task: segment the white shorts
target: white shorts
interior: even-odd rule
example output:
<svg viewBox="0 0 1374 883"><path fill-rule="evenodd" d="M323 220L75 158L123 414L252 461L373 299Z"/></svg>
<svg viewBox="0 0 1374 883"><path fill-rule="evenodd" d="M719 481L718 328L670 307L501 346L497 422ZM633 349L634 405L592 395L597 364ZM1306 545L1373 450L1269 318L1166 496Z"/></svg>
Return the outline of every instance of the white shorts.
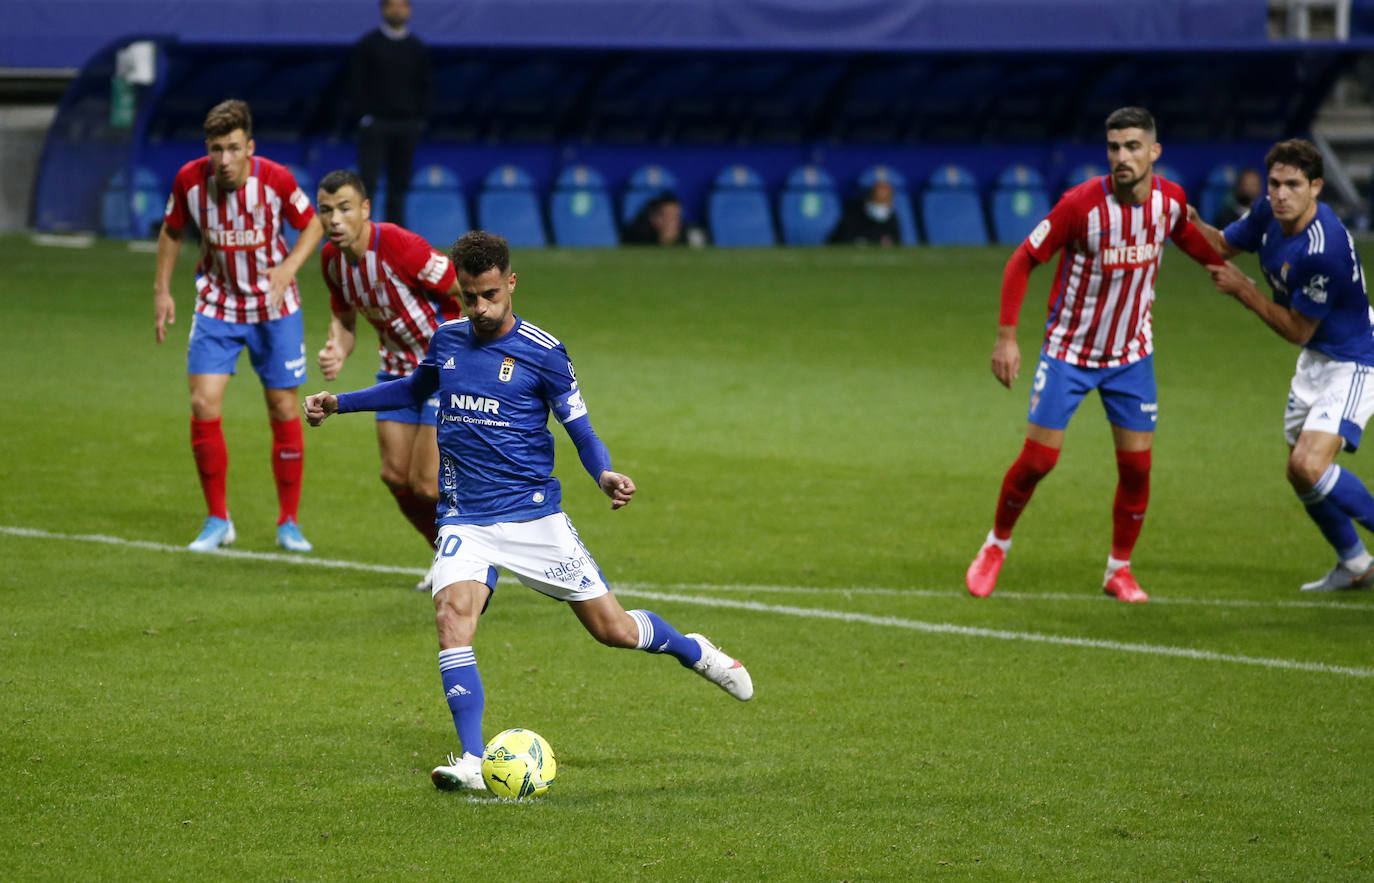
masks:
<svg viewBox="0 0 1374 883"><path fill-rule="evenodd" d="M459 581L479 581L494 589L497 581L497 568L503 568L512 573L525 585L558 600L583 602L606 594L609 590L602 574L565 513L558 512L532 521L495 523L490 525L453 525L441 527L436 544L433 592Z"/></svg>
<svg viewBox="0 0 1374 883"><path fill-rule="evenodd" d="M1338 361L1316 351L1304 348L1298 358L1288 397L1284 418L1285 439L1290 446L1295 445L1301 431L1316 431L1339 435L1345 440L1345 450L1353 452L1358 448L1364 427L1374 412L1374 383L1367 383L1374 369L1354 362Z"/></svg>

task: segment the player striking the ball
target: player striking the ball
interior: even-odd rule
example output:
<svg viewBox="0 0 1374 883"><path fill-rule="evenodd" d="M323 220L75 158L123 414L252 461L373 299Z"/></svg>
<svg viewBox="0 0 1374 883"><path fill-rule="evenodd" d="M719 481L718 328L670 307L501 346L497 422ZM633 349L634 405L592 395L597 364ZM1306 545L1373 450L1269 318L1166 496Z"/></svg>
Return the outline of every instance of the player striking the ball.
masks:
<svg viewBox="0 0 1374 883"><path fill-rule="evenodd" d="M1275 297L1268 300L1242 271L1229 261L1209 268L1218 289L1236 298L1283 338L1301 347L1287 400L1283 425L1289 450L1286 476L1310 516L1337 554L1337 564L1321 579L1301 585L1302 591L1331 591L1367 587L1374 578L1374 557L1368 553L1351 520L1374 531L1374 498L1355 474L1333 463L1338 452L1357 450L1364 426L1374 412L1374 389L1365 383L1374 367L1374 334L1362 268L1352 237L1329 206L1317 200L1323 185L1324 164L1318 149L1308 141L1294 139L1275 144L1265 157L1269 191L1247 214L1220 231L1203 223L1197 224L1226 258L1243 251L1258 251L1261 268Z"/></svg>
<svg viewBox="0 0 1374 883"><path fill-rule="evenodd" d="M375 379L380 382L406 377L417 367L441 321L461 316L456 275L449 259L433 249L422 237L396 225L370 220L370 202L360 176L349 170L335 170L322 178L317 193L318 211L327 239L321 254L321 269L331 296L332 317L327 341L317 357L324 380L333 381L355 347L357 317L360 312L377 330L381 365ZM438 500L437 397L420 404L376 413L376 431L382 467L380 476L405 516L433 548L437 535L435 508ZM432 589L429 576L414 588L425 591Z"/></svg>
<svg viewBox="0 0 1374 883"><path fill-rule="evenodd" d="M1203 235L1190 225L1184 189L1152 172L1161 152L1152 115L1144 108L1126 107L1116 110L1106 118L1106 146L1111 175L1091 179L1069 190L1010 257L1004 272L998 333L990 364L995 377L1008 389L1019 373L1020 354L1015 327L1031 270L1062 250L1051 293L1044 340L1032 386L1024 448L1005 475L997 503L993 527L966 573L966 589L977 598L992 594L1011 543L1012 530L1037 485L1056 465L1069 420L1087 392L1098 389L1111 425L1118 470L1111 548L1103 581L1104 591L1124 602L1148 601L1129 568L1130 556L1142 526L1148 499L1152 441L1157 417L1156 384L1153 370L1151 306L1165 239L1171 239L1188 255L1205 266L1219 257Z"/></svg>
<svg viewBox="0 0 1374 883"><path fill-rule="evenodd" d="M650 610L624 610L560 506L561 486L553 476L554 440L546 425L551 411L574 442L583 465L616 510L628 504L637 488L629 477L612 470L608 451L592 429L581 390L564 345L549 333L513 314L511 299L516 283L504 238L476 230L461 237L451 249L466 317L440 325L422 362L409 377L338 396L323 391L305 399L308 422L319 426L331 413L415 407L438 392L441 503L433 596L440 647L439 669L463 753L431 771L434 784L444 790L485 787L481 775L483 691L472 647L479 618L495 589L498 566L511 571L524 585L567 603L588 632L604 645L668 654L742 701L753 697L753 684L745 667L697 634L683 635Z"/></svg>

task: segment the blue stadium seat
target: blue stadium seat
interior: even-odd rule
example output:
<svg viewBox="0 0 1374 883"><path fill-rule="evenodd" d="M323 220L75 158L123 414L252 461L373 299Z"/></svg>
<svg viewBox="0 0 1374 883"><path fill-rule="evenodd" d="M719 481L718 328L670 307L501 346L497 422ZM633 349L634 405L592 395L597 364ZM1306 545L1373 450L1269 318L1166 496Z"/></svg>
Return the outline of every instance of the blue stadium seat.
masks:
<svg viewBox="0 0 1374 883"><path fill-rule="evenodd" d="M751 168L741 165L725 167L716 177L708 199L708 219L714 243L722 247L749 247L772 246L777 242L767 196L761 177Z"/></svg>
<svg viewBox="0 0 1374 883"><path fill-rule="evenodd" d="M1196 204L1202 220L1210 224L1214 220L1227 196L1234 189L1236 178L1239 173L1239 168L1231 164L1223 164L1216 167L1208 174L1201 193Z"/></svg>
<svg viewBox="0 0 1374 883"><path fill-rule="evenodd" d="M101 231L104 236L116 238L148 238L156 235L163 217L169 190L164 190L159 183L156 174L147 168L139 167L134 170L134 186L130 188L123 170L116 172L110 179L101 199Z"/></svg>
<svg viewBox="0 0 1374 883"><path fill-rule="evenodd" d="M485 177L483 189L479 194L477 212L479 222L484 230L504 236L512 247L545 247L548 241L532 179L526 170L507 164L495 168Z"/></svg>
<svg viewBox="0 0 1374 883"><path fill-rule="evenodd" d="M789 175L779 199L779 217L784 243L790 245L820 245L825 243L829 235L839 221L842 211L841 201L832 177L825 170L813 165L804 165L793 170Z"/></svg>
<svg viewBox="0 0 1374 883"><path fill-rule="evenodd" d="M622 197L620 218L622 224L629 224L647 202L665 191L678 192L678 180L672 172L662 166L651 164L637 169L630 177Z"/></svg>
<svg viewBox="0 0 1374 883"><path fill-rule="evenodd" d="M1050 209L1049 196L1044 187L1042 175L1036 170L1023 164L1014 164L1000 173L990 201L992 225L996 242L1000 244L1016 244L1026 237L1039 221L1047 215Z"/></svg>
<svg viewBox="0 0 1374 883"><path fill-rule="evenodd" d="M920 197L920 216L927 242L933 245L948 244L981 245L988 243L988 235L976 181L968 170L950 163L935 170L928 181L927 188Z"/></svg>
<svg viewBox="0 0 1374 883"><path fill-rule="evenodd" d="M1070 169L1065 176L1061 190L1061 194L1071 188L1092 178L1107 174L1107 169L1103 166L1093 163L1084 163Z"/></svg>
<svg viewBox="0 0 1374 883"><path fill-rule="evenodd" d="M586 165L574 165L562 171L556 180L549 207L554 243L566 247L612 247L619 244L611 199L602 174Z"/></svg>
<svg viewBox="0 0 1374 883"><path fill-rule="evenodd" d="M405 203L405 215L408 228L425 239L436 250L444 252L452 242L471 229L466 204L458 175L445 166L435 164L419 168L413 175Z"/></svg>
<svg viewBox="0 0 1374 883"><path fill-rule="evenodd" d="M905 175L890 166L879 164L869 167L860 174L857 183L861 191L867 191L877 181L886 181L892 186L894 198L894 211L898 219L902 245L914 245L920 242Z"/></svg>
<svg viewBox="0 0 1374 883"><path fill-rule="evenodd" d="M291 173L299 189L306 195L312 206L316 206L317 196L317 185L312 175L305 169L297 164L287 163L286 167ZM299 238L299 232L289 222L283 219L282 224L283 232L289 248L294 248ZM282 198L289 198L289 193Z"/></svg>

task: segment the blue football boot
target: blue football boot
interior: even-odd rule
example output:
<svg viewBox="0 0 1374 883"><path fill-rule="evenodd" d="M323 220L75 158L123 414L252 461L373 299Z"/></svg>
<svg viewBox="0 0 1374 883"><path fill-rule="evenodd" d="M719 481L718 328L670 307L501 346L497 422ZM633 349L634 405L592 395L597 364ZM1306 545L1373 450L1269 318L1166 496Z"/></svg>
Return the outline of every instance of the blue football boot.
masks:
<svg viewBox="0 0 1374 883"><path fill-rule="evenodd" d="M299 526L294 520L290 519L278 526L276 541L277 545L289 551L296 552L310 552L313 548L312 544L304 538Z"/></svg>
<svg viewBox="0 0 1374 883"><path fill-rule="evenodd" d="M231 520L210 516L205 519L203 528L197 538L188 545L189 549L197 551L211 551L221 546L232 544L236 538L234 526Z"/></svg>

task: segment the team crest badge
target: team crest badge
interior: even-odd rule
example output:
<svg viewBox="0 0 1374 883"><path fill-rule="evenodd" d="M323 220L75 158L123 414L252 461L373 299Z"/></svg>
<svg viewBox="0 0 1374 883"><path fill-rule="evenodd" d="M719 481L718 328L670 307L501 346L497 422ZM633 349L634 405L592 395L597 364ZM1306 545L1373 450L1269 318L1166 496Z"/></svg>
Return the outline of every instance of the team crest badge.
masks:
<svg viewBox="0 0 1374 883"><path fill-rule="evenodd" d="M503 382L509 382L512 378L515 365L515 359L508 357L502 361L498 379Z"/></svg>

